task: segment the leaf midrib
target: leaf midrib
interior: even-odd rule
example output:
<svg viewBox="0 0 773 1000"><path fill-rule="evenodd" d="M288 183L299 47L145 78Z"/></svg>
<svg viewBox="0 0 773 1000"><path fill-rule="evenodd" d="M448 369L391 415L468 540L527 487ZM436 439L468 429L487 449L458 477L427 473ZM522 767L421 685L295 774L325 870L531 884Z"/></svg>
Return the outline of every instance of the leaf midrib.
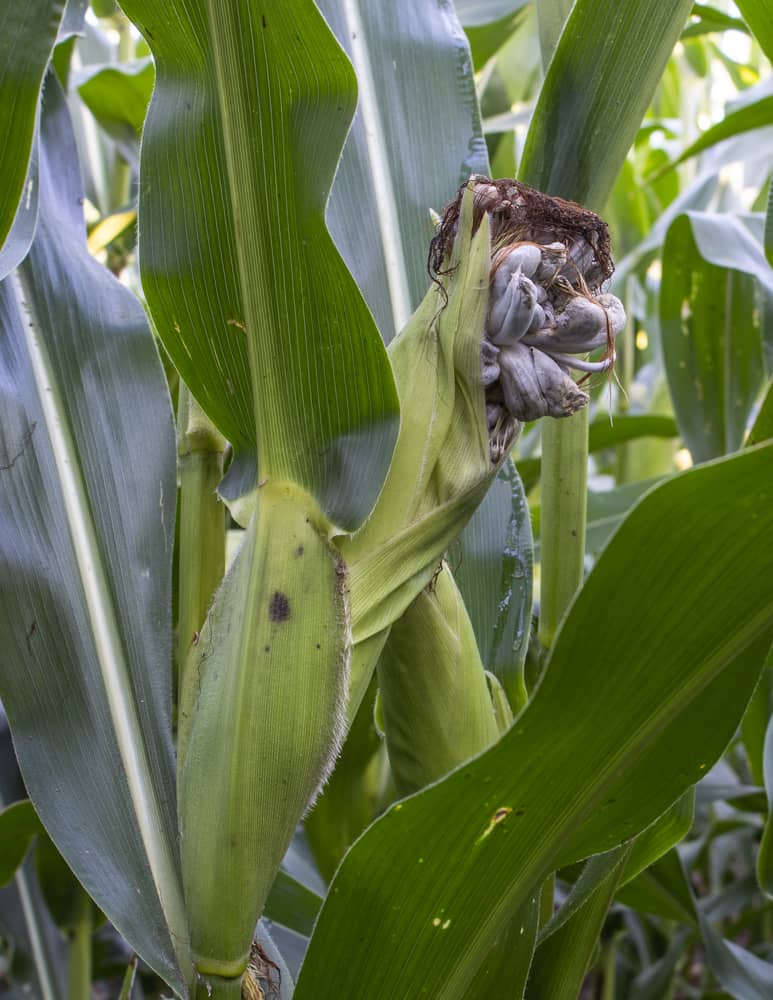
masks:
<svg viewBox="0 0 773 1000"><path fill-rule="evenodd" d="M45 345L36 331L44 328L33 306L33 288L28 286L22 268L9 277L18 305L18 313L41 411L51 449L62 501L85 603L94 647L119 753L147 860L177 959L184 974L187 963L187 924L180 880L164 830L136 708L133 703L129 669L102 555L98 542L80 462L63 399Z"/></svg>

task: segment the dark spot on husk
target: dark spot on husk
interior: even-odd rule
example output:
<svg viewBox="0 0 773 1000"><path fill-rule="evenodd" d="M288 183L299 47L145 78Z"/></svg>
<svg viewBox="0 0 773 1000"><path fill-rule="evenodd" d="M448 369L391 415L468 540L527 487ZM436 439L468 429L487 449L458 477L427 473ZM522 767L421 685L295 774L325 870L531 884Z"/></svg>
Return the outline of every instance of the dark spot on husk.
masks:
<svg viewBox="0 0 773 1000"><path fill-rule="evenodd" d="M296 556L301 557L304 553L304 546L301 544L297 546L296 552Z"/></svg>
<svg viewBox="0 0 773 1000"><path fill-rule="evenodd" d="M268 653L269 651L270 653L270 647L271 646L268 645L264 646L264 652Z"/></svg>
<svg viewBox="0 0 773 1000"><path fill-rule="evenodd" d="M271 599L269 606L269 617L272 622L277 623L285 621L289 619L291 615L289 599L285 594L279 591L275 591Z"/></svg>

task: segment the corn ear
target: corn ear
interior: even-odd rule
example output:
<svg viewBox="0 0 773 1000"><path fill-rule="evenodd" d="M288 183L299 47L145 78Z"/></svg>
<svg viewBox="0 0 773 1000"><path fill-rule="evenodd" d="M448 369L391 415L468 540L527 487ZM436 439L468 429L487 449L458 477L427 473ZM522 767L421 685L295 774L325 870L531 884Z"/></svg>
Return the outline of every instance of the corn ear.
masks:
<svg viewBox="0 0 773 1000"><path fill-rule="evenodd" d="M255 927L274 877L296 826L328 774L340 746L347 681L350 631L342 561L329 542L329 526L314 500L295 484L269 482L258 491L257 506L241 549L216 596L187 669L198 681L198 695L192 711L179 719L187 752L179 761L181 857L194 963L205 989L214 981L217 994L230 995L226 984L239 981L247 965Z"/></svg>
<svg viewBox="0 0 773 1000"><path fill-rule="evenodd" d="M394 623L377 667L380 696L380 709L392 772L398 792L403 795L411 793L440 778L496 741L500 733L486 674L481 661L473 629L459 591L447 566L443 565L432 584L420 593L401 617Z"/></svg>
<svg viewBox="0 0 773 1000"><path fill-rule="evenodd" d="M489 297L490 250L488 217L484 215L474 233L472 189L463 197L458 232L442 285L434 284L402 333L391 343L389 351L401 405L401 426L389 473L371 517L356 534L336 539L349 569L355 649L348 716L354 718L389 629L432 578L447 547L456 538L484 496L498 468L491 462L481 367L481 347Z"/></svg>

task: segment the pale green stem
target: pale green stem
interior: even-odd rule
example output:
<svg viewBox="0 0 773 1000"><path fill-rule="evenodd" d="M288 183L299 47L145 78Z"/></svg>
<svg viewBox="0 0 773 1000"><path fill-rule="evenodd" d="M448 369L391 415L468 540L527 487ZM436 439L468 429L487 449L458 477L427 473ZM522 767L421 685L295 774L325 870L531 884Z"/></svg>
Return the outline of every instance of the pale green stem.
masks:
<svg viewBox="0 0 773 1000"><path fill-rule="evenodd" d="M539 639L544 648L551 649L559 625L583 579L587 505L588 414L587 407L570 418L560 420L544 419L542 427L541 532L541 561Z"/></svg>
<svg viewBox="0 0 773 1000"><path fill-rule="evenodd" d="M619 345L618 354L623 363L615 369L620 388L617 409L618 414L626 415L630 408L629 392L635 376L635 353L636 349L632 297L633 280L629 277L626 283L626 325L618 340ZM624 442L617 447L616 478L618 485L629 481L630 453L631 442Z"/></svg>
<svg viewBox="0 0 773 1000"><path fill-rule="evenodd" d="M75 905L75 918L67 933L67 1000L89 1000L91 993L92 967L92 956L91 939L93 928L93 905L88 895L81 891Z"/></svg>
<svg viewBox="0 0 773 1000"><path fill-rule="evenodd" d="M192 1000L241 1000L242 994L242 982L241 977L237 978L205 977L199 976L195 986L195 991L192 996Z"/></svg>
<svg viewBox="0 0 773 1000"><path fill-rule="evenodd" d="M131 191L131 170L129 165L120 153L116 152L113 159L113 165L110 182L109 210L114 211L123 207L128 203ZM131 61L135 56L134 41L131 34L131 26L127 19L121 15L117 28L119 34L118 51L118 57L119 63Z"/></svg>
<svg viewBox="0 0 773 1000"><path fill-rule="evenodd" d="M223 578L225 567L225 510L215 491L222 477L225 441L184 385L180 382L178 412L178 451L180 486L179 563L177 654L179 677L179 712L187 711L192 703L195 685L186 672L186 664L191 647L196 643L214 593ZM178 757L183 759L185 747L178 747Z"/></svg>

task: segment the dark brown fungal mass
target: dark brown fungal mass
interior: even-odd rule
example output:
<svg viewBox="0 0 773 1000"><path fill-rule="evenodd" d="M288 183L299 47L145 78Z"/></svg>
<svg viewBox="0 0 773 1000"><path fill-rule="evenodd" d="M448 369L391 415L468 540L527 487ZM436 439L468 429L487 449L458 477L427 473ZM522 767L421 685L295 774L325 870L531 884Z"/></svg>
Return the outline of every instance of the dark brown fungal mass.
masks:
<svg viewBox="0 0 773 1000"><path fill-rule="evenodd" d="M512 179L493 180L477 174L472 179L475 184L473 211L473 231L477 231L484 214L488 213L490 218L492 253L504 245L525 241L546 244L559 240L569 246L582 237L593 248L599 286L611 276L614 270L607 224L596 214L574 202L548 195ZM457 230L463 194L468 187L466 182L459 189L455 198L444 208L438 230L430 245L428 264L429 275L436 281L445 272L444 261L449 260Z"/></svg>
<svg viewBox="0 0 773 1000"><path fill-rule="evenodd" d="M269 606L269 617L272 622L279 623L288 620L291 614L289 598L283 593L279 591L275 591L271 599Z"/></svg>

